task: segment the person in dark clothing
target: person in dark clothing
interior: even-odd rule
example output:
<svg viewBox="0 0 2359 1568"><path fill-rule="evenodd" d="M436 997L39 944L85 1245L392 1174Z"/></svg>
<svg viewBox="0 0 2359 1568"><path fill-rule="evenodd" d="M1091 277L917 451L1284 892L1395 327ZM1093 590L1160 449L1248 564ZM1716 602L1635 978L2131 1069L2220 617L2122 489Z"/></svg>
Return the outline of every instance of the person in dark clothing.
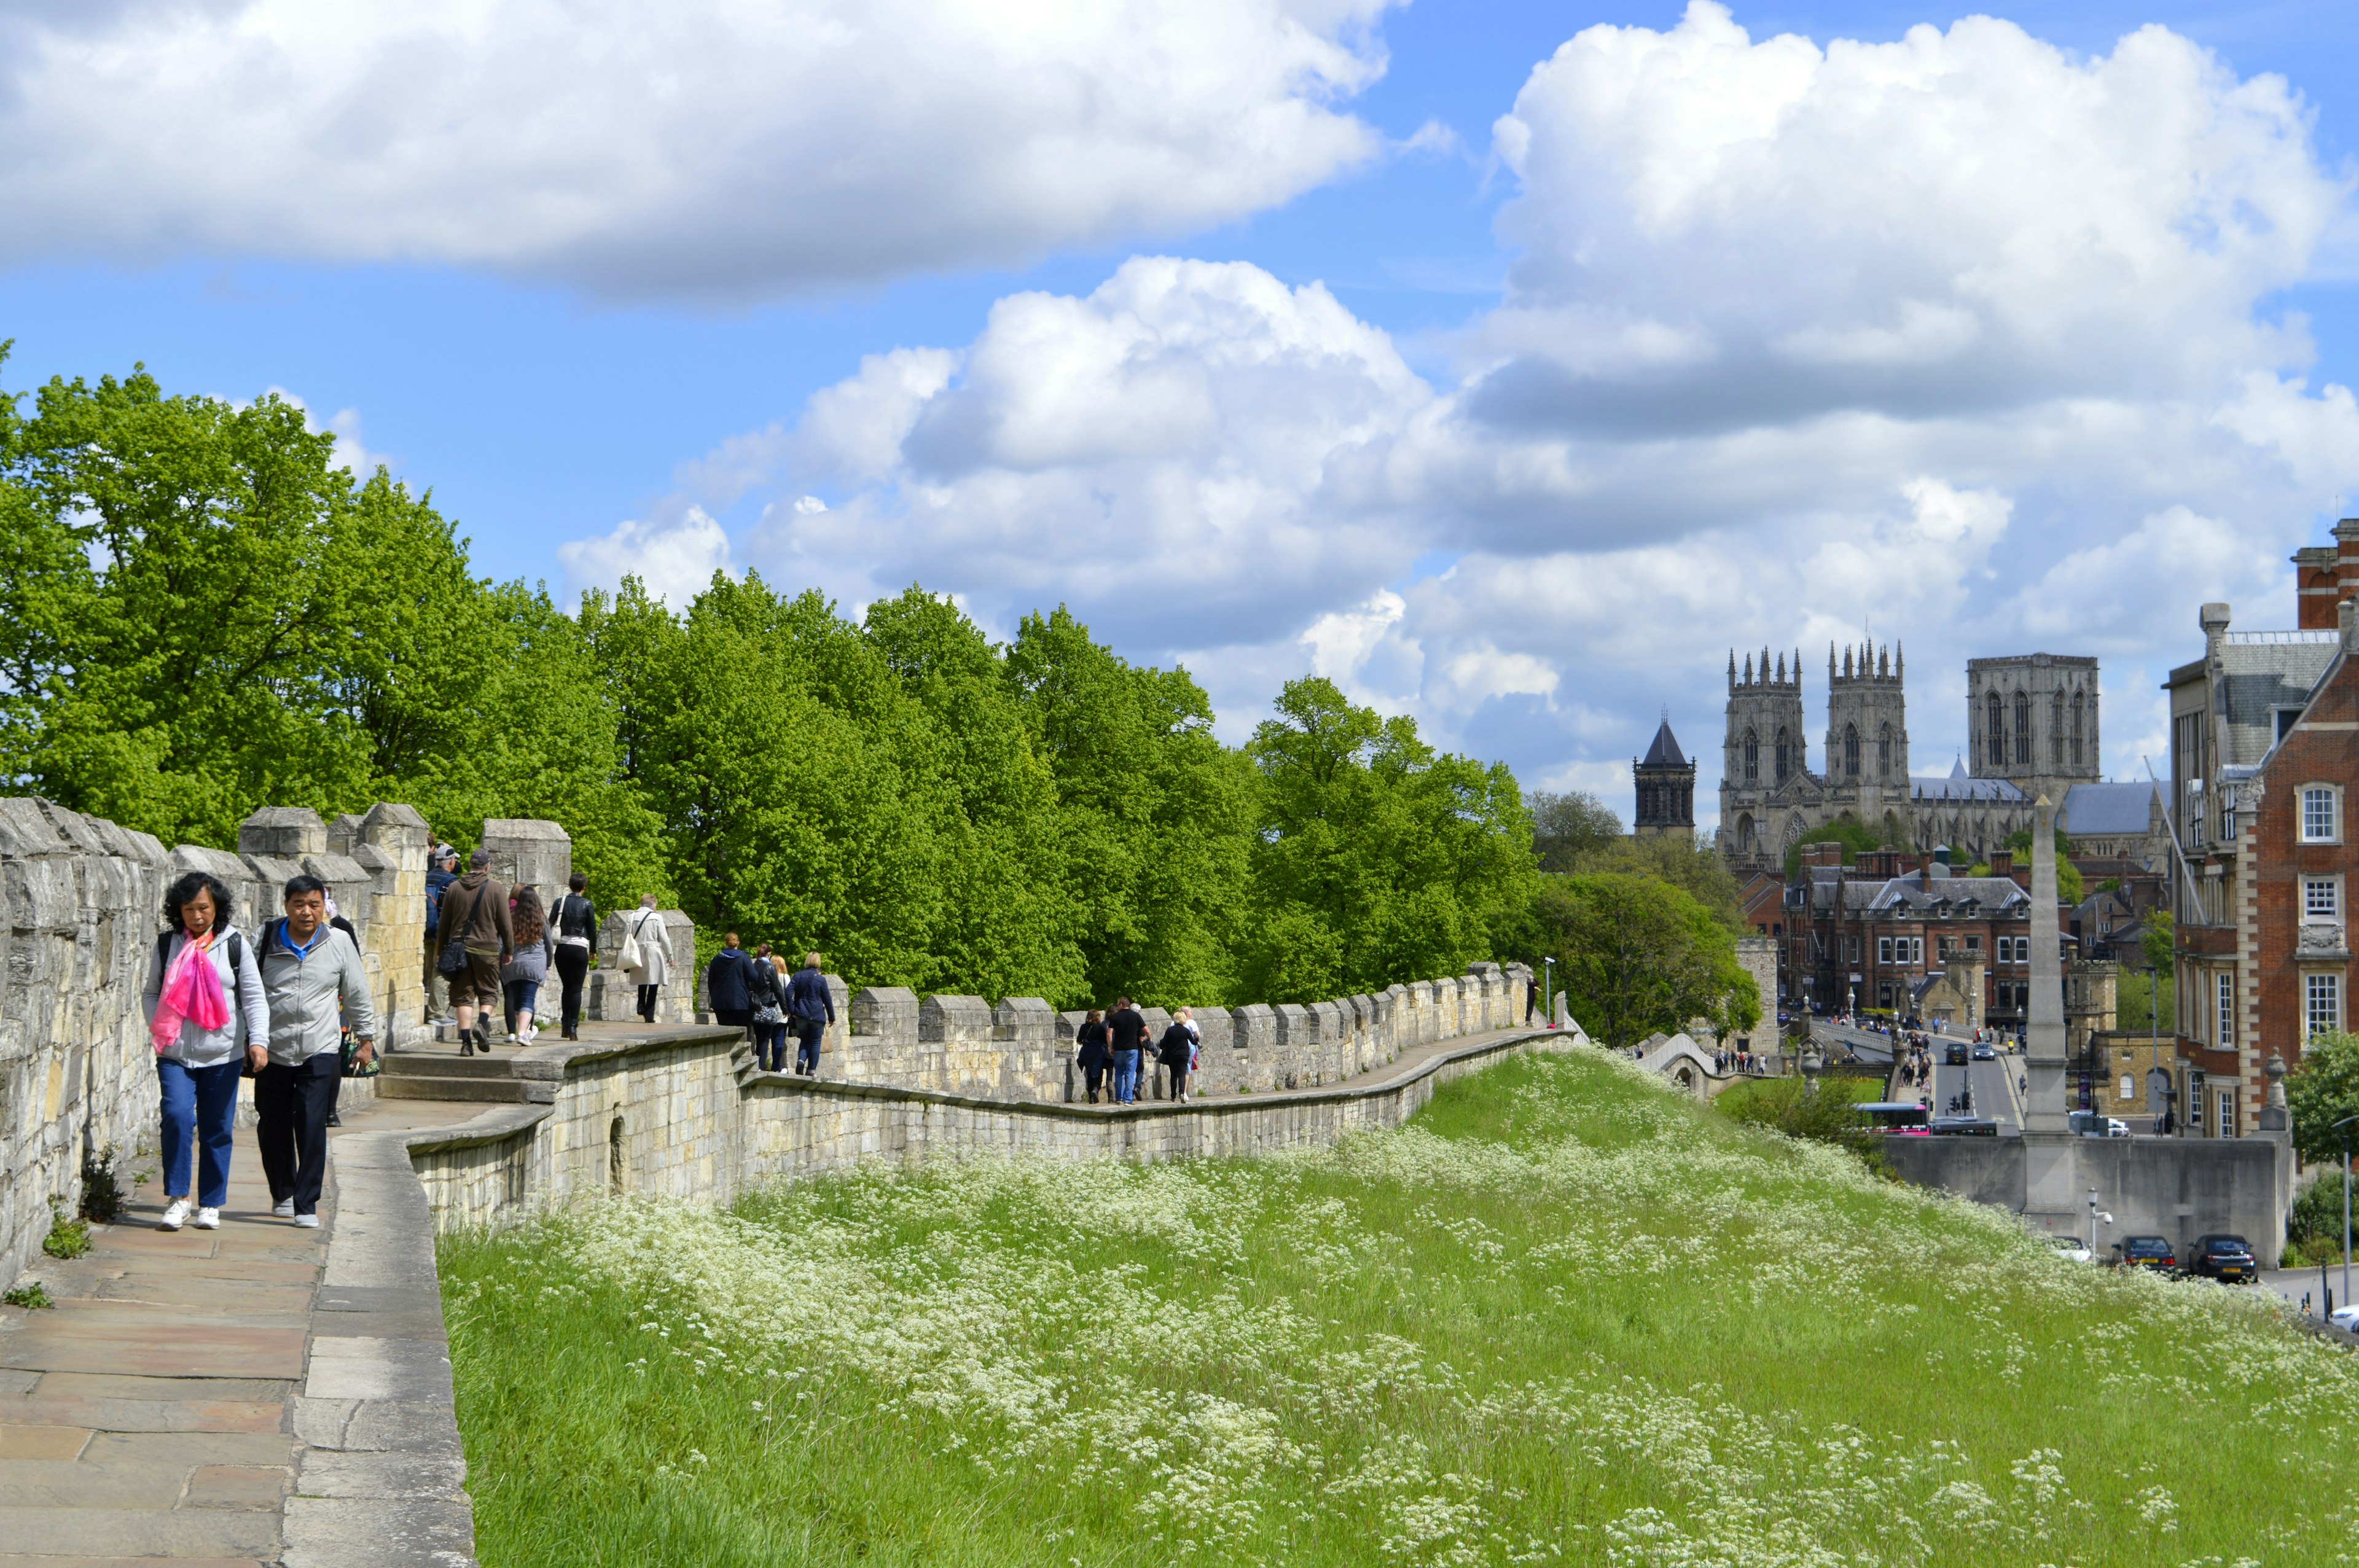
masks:
<svg viewBox="0 0 2359 1568"><path fill-rule="evenodd" d="M821 1041L824 1029L835 1022L832 990L823 973L821 955L811 951L789 982L786 1010L789 1027L798 1039L796 1071L799 1076L817 1076Z"/></svg>
<svg viewBox="0 0 2359 1568"><path fill-rule="evenodd" d="M462 1042L462 1055L493 1049L487 1023L475 1017L479 1007L486 1012L503 1003L503 989L498 971L515 957L509 887L489 878L490 853L480 848L470 856L470 871L444 892L438 931L444 944L459 937L465 956L458 972L450 976L451 1002Z"/></svg>
<svg viewBox="0 0 2359 1568"><path fill-rule="evenodd" d="M753 960L740 946L737 932L725 933L723 948L710 964L706 979L707 1000L715 1019L721 1024L750 1029L753 1003L751 996Z"/></svg>
<svg viewBox="0 0 2359 1568"><path fill-rule="evenodd" d="M758 945L753 956L748 987L752 1008L753 1054L757 1069L769 1072L785 1071L785 1011L787 983L766 942Z"/></svg>
<svg viewBox="0 0 2359 1568"><path fill-rule="evenodd" d="M1169 1087L1168 1098L1176 1102L1185 1099L1185 1088L1194 1045L1194 1038L1184 1021L1175 1017L1158 1042L1158 1059L1167 1071Z"/></svg>
<svg viewBox="0 0 2359 1568"><path fill-rule="evenodd" d="M1534 978L1527 980L1527 1009L1525 1022L1527 1025L1530 1024L1538 1006L1540 988L1538 979Z"/></svg>
<svg viewBox="0 0 2359 1568"><path fill-rule="evenodd" d="M555 961L562 985L561 1037L569 1041L577 1040L582 993L597 934L597 914L592 902L586 896L586 875L574 871L569 881L570 892L560 902L552 921L557 934Z"/></svg>
<svg viewBox="0 0 2359 1568"><path fill-rule="evenodd" d="M1110 1064L1108 1033L1102 1010L1089 1010L1086 1020L1076 1032L1076 1061L1084 1075L1088 1104L1096 1104L1106 1070Z"/></svg>
<svg viewBox="0 0 2359 1568"><path fill-rule="evenodd" d="M1114 1070L1115 1103L1127 1104L1136 1102L1140 1072L1141 1054L1148 1026L1141 1014L1134 1008L1128 996L1119 996L1106 1021Z"/></svg>
<svg viewBox="0 0 2359 1568"><path fill-rule="evenodd" d="M450 981L439 970L438 960L441 940L439 931L440 909L444 892L458 879L455 856L440 854L439 850L430 855L426 881L427 919L424 950L424 967L429 1021L439 1021L448 1016Z"/></svg>

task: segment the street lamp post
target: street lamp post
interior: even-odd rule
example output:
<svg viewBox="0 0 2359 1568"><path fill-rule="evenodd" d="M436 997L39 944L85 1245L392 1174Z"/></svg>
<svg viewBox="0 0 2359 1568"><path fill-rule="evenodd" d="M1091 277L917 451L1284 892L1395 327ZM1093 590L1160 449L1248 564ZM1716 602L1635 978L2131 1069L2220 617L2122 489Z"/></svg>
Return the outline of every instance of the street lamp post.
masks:
<svg viewBox="0 0 2359 1568"><path fill-rule="evenodd" d="M1554 1027L1553 990L1552 977L1553 956L1544 956L1544 998L1549 1027Z"/></svg>

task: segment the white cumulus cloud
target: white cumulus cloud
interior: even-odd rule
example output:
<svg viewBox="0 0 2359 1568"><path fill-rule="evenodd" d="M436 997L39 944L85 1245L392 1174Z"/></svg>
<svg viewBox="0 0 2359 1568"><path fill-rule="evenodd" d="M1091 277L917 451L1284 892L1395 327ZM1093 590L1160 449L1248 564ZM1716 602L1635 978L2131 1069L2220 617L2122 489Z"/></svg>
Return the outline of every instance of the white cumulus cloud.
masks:
<svg viewBox="0 0 2359 1568"><path fill-rule="evenodd" d="M982 6L948 0L680 0L657 6L606 0L207 0L207 4L41 5L0 16L0 256L158 256L210 250L337 261L438 261L564 281L610 294L740 297L974 264L1018 264L1059 246L1197 228L1267 209L1379 155L1381 137L1338 106L1381 74L1380 0L1062 0Z"/></svg>
<svg viewBox="0 0 2359 1568"><path fill-rule="evenodd" d="M2159 731L2155 682L2190 645L2193 604L2226 596L2246 626L2291 622L2288 555L2359 481L2359 406L2343 386L2312 384L2300 323L2269 312L2349 212L2345 183L2319 164L2300 99L2277 78L2243 78L2178 34L2142 28L2104 56L2076 57L1988 17L1881 44L1750 38L1723 7L1698 1L1672 29L1590 28L1536 68L1495 135L1517 187L1501 222L1516 254L1507 298L1457 338L1458 366L1436 385L1318 285L1290 287L1251 265L1136 257L1088 296L1012 295L968 343L886 353L709 462L774 500L742 551L775 580L815 582L853 604L915 581L957 590L1003 635L1021 612L1066 601L1126 654L1194 668L1240 733L1283 679L1316 669L1451 744L1513 761L1533 782L1622 781L1664 705L1701 770L1699 808L1710 820L1728 649L1800 652L1814 725L1828 643L1865 639L1907 646L1914 764L1940 771L1962 731L1964 659L2043 650L2104 658L2109 769L2134 773L2136 742Z"/></svg>

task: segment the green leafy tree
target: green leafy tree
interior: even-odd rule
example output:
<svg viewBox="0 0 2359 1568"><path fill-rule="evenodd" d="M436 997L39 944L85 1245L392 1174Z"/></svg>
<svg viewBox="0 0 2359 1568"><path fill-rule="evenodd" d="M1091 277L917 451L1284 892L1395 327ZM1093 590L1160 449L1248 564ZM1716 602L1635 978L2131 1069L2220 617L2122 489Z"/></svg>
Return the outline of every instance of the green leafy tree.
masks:
<svg viewBox="0 0 2359 1568"><path fill-rule="evenodd" d="M2303 1046L2299 1063L2285 1080L2286 1099L2292 1118L2294 1148L2306 1162L2341 1162L2346 1135L2359 1134L2359 1124L2337 1131L2333 1124L2347 1118L2359 1117L2359 1036L2344 1033L2314 1034ZM2350 1141L2359 1146L2359 1135Z"/></svg>
<svg viewBox="0 0 2359 1568"><path fill-rule="evenodd" d="M1572 869L1582 873L1607 871L1657 878L1689 893L1734 934L1747 934L1739 904L1735 881L1713 848L1669 835L1647 838L1616 838L1581 858Z"/></svg>
<svg viewBox="0 0 2359 1568"><path fill-rule="evenodd" d="M1253 856L1256 926L1242 964L1245 993L1276 1001L1303 1001L1378 989L1401 979L1452 973L1485 953L1494 924L1527 901L1533 880L1529 824L1516 784L1506 768L1436 752L1419 739L1413 721L1353 705L1329 681L1313 677L1290 682L1246 749L1260 774L1260 823Z"/></svg>
<svg viewBox="0 0 2359 1568"><path fill-rule="evenodd" d="M1553 957L1573 1015L1593 1036L1615 1046L1633 1045L1652 1033L1679 1032L1698 1021L1713 1033L1748 1030L1759 1022L1758 989L1737 960L1734 935L1713 913L1680 888L1654 876L1600 871L1549 879L1532 901L1520 958Z"/></svg>
<svg viewBox="0 0 2359 1568"><path fill-rule="evenodd" d="M1578 789L1559 793L1534 790L1527 796L1533 825L1534 849L1541 870L1560 874L1582 869L1586 860L1624 840L1623 826L1616 815L1594 794Z"/></svg>
<svg viewBox="0 0 2359 1568"><path fill-rule="evenodd" d="M2165 979L2171 978L2175 969L2175 922L2170 911L2157 909L2147 915L2145 928L2141 934L2140 950L2143 964Z"/></svg>
<svg viewBox="0 0 2359 1568"><path fill-rule="evenodd" d="M1032 745L1055 781L1059 813L1054 838L1093 1001L1105 1003L1119 992L1167 1006L1229 999L1235 989L1234 946L1245 906L1256 778L1246 759L1213 738L1210 700L1186 672L1137 668L1091 639L1087 629L1061 607L1049 616L1027 615L1006 653L1003 676L1019 705Z"/></svg>

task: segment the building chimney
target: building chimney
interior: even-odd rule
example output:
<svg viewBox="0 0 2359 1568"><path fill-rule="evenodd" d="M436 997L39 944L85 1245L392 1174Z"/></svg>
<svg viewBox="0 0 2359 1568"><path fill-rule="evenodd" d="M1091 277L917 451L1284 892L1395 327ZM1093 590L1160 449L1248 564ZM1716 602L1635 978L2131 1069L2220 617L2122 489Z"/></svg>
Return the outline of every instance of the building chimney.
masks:
<svg viewBox="0 0 2359 1568"><path fill-rule="evenodd" d="M1998 877L2011 877L2013 873L2013 856L2010 850L2002 849L1992 852L1989 861L1992 875Z"/></svg>
<svg viewBox="0 0 2359 1568"><path fill-rule="evenodd" d="M2335 601L2359 595L2359 518L2346 518L2338 522L2333 530L2338 554L2338 582ZM2332 626L2335 622L2330 618L2321 624Z"/></svg>
<svg viewBox="0 0 2359 1568"><path fill-rule="evenodd" d="M2337 625L2336 608L2342 598L2340 555L2336 546L2321 545L2302 547L2289 558L2297 570L2298 627L2307 630L2332 629Z"/></svg>

